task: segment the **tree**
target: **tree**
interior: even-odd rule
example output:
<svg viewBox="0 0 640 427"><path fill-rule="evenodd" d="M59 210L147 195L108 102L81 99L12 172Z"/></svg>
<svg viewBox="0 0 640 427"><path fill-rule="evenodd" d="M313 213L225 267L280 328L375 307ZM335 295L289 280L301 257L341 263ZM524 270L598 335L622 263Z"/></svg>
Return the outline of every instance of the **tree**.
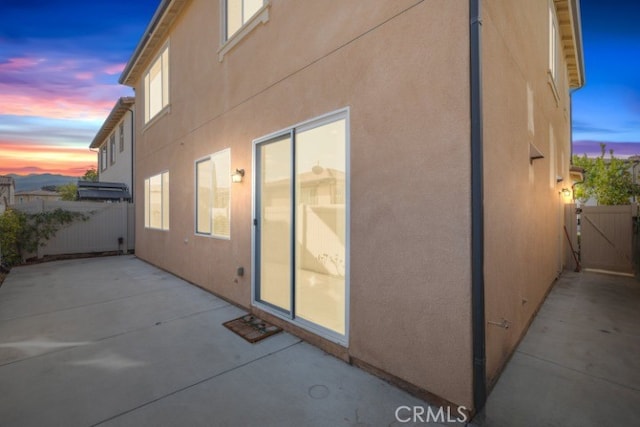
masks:
<svg viewBox="0 0 640 427"><path fill-rule="evenodd" d="M77 185L73 183L69 183L58 187L58 192L60 193L62 201L75 201L77 198Z"/></svg>
<svg viewBox="0 0 640 427"><path fill-rule="evenodd" d="M624 160L617 158L613 155L613 149L609 150L609 158L605 158L606 148L606 144L600 144L601 148L601 156L594 158L589 158L585 155L581 156L574 156L573 160L573 164L585 169L585 180L581 183L575 184L575 198L582 203L593 197L599 205L623 205L630 204L630 198L633 194L634 188L632 177L629 168L629 164Z"/></svg>
<svg viewBox="0 0 640 427"><path fill-rule="evenodd" d="M97 170L93 167L91 167L91 168L87 170L83 176L82 175L81 180L85 181L96 182L98 181L98 175Z"/></svg>

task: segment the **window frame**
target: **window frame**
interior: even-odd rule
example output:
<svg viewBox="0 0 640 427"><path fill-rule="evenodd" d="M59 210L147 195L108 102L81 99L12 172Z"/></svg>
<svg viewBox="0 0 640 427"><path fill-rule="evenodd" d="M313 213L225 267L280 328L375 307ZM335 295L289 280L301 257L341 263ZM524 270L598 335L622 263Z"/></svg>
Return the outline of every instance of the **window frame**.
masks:
<svg viewBox="0 0 640 427"><path fill-rule="evenodd" d="M107 145L106 140L105 142L100 148L100 166L101 172L103 172L107 170L108 166L108 161Z"/></svg>
<svg viewBox="0 0 640 427"><path fill-rule="evenodd" d="M170 54L169 50L170 46L168 41L160 50L145 72L142 79L144 95L144 125L147 126L151 124L160 117L168 112L170 108ZM150 76L151 72L156 66L160 62L158 74L160 74L160 108L152 114L151 109L151 81Z"/></svg>
<svg viewBox="0 0 640 427"><path fill-rule="evenodd" d="M231 191L232 187L231 174L231 147L220 150L198 159L194 163L194 234L198 236L209 237L224 240L231 240ZM213 215L213 210L215 206L216 194L216 190L213 186L213 181L215 170L216 157L222 159L227 162L228 170L228 184L229 191L228 196L228 200L226 208L229 225L229 235L216 233L215 224L215 215ZM211 178L209 190L209 206L206 208L209 213L209 232L199 231L199 191L199 173L198 165L206 162L211 162L210 166Z"/></svg>
<svg viewBox="0 0 640 427"><path fill-rule="evenodd" d="M221 44L218 50L218 60L222 62L226 54L231 50L245 37L261 24L263 24L269 21L269 12L272 0L263 0L263 4L256 12L243 22L241 26L232 34L228 35L227 11L228 9L227 4L228 0L220 0L220 38Z"/></svg>
<svg viewBox="0 0 640 427"><path fill-rule="evenodd" d="M122 152L124 151L124 122L121 122L119 125L119 151Z"/></svg>
<svg viewBox="0 0 640 427"><path fill-rule="evenodd" d="M548 80L557 104L558 104L560 99L558 89L560 68L561 62L560 57L562 49L561 42L561 38L554 0L549 0L548 3L549 26L548 33L549 37L548 54Z"/></svg>
<svg viewBox="0 0 640 427"><path fill-rule="evenodd" d="M116 162L116 151L115 146L116 148L115 137L115 132L114 132L110 135L109 140L109 157L110 165L114 165Z"/></svg>
<svg viewBox="0 0 640 427"><path fill-rule="evenodd" d="M170 175L168 169L157 174L145 178L144 183L144 209L143 213L144 217L144 228L149 230L170 231L170 225ZM151 178L160 177L160 227L151 226L151 199L150 184Z"/></svg>

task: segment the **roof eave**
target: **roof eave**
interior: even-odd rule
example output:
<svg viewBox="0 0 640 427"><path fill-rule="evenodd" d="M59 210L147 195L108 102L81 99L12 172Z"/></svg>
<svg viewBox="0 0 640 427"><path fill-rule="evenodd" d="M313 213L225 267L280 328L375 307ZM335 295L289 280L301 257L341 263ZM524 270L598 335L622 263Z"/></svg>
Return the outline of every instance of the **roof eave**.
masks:
<svg viewBox="0 0 640 427"><path fill-rule="evenodd" d="M164 39L168 33L171 26L177 17L189 0L162 0L136 47L131 57L125 67L119 79L119 83L127 86L134 87L137 80L148 60L150 55L154 54L157 47Z"/></svg>
<svg viewBox="0 0 640 427"><path fill-rule="evenodd" d="M569 86L573 89L577 89L585 85L585 73L581 22L580 7L580 0L554 0L561 34L563 52L566 60L569 80Z"/></svg>
<svg viewBox="0 0 640 427"><path fill-rule="evenodd" d="M97 133L90 145L91 149L99 148L117 125L125 114L135 103L135 97L120 97L112 109L110 113Z"/></svg>

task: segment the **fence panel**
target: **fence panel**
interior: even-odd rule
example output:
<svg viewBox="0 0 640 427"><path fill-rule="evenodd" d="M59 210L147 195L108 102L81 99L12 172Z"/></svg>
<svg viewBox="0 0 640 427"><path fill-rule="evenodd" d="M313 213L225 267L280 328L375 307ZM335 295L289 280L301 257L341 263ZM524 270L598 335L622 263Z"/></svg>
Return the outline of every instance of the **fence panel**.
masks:
<svg viewBox="0 0 640 427"><path fill-rule="evenodd" d="M600 269L624 273L633 273L632 248L633 221L631 204L622 206L606 206L586 207L582 208L580 227L581 237L581 260L584 268Z"/></svg>
<svg viewBox="0 0 640 427"><path fill-rule="evenodd" d="M76 221L63 227L47 242L45 246L38 249L37 253L26 257L36 256L39 258L50 255L75 254L100 252L129 251L134 249L134 205L129 203L74 202L54 201L45 201L40 200L14 206L19 210L30 213L35 213L60 209L87 214L89 218L85 221Z"/></svg>

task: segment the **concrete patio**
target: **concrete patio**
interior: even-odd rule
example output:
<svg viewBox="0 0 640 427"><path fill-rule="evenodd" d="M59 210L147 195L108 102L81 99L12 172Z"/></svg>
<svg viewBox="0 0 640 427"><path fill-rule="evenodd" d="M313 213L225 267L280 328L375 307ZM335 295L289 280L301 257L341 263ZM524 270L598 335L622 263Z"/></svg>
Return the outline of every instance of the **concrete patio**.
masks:
<svg viewBox="0 0 640 427"><path fill-rule="evenodd" d="M336 359L284 332L251 345L221 325L245 313L240 309L130 255L54 262L14 268L0 289L0 425L7 426L370 426L441 425L419 421L403 423L395 417L398 407L426 407L425 403L373 376ZM492 427L636 425L640 419L640 283L634 279L590 273L566 273L557 283L489 397L485 410L474 419L472 425ZM404 409L402 421L410 414Z"/></svg>
<svg viewBox="0 0 640 427"><path fill-rule="evenodd" d="M424 402L285 333L275 335L255 344L250 344L223 327L222 323L245 314L242 310L132 256L61 261L14 268L0 289L0 426L11 426L319 426L396 425L395 411L400 406L425 406Z"/></svg>

